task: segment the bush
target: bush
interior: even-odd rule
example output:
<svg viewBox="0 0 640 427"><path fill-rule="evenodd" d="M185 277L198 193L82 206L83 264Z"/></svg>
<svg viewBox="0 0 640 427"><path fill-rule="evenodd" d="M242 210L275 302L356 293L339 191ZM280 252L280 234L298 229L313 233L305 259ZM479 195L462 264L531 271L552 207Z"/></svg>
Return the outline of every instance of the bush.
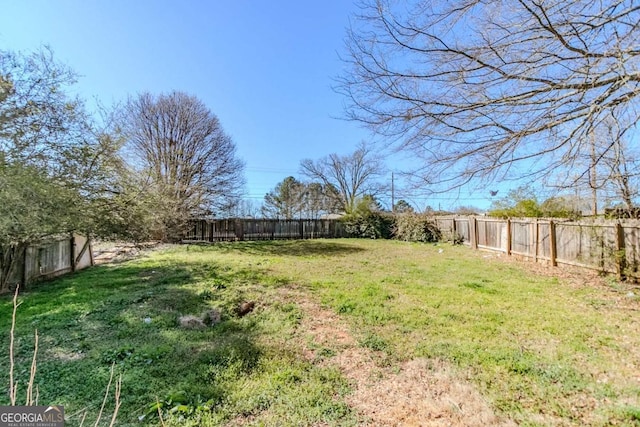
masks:
<svg viewBox="0 0 640 427"><path fill-rule="evenodd" d="M402 241L423 242L435 242L441 240L442 236L440 231L437 227L435 223L424 214L407 213L396 216L395 220L395 224L393 232L394 238Z"/></svg>
<svg viewBox="0 0 640 427"><path fill-rule="evenodd" d="M369 212L363 215L351 215L345 216L343 220L345 225L345 229L349 237L379 239L389 239L393 237L394 219L391 215L379 212Z"/></svg>

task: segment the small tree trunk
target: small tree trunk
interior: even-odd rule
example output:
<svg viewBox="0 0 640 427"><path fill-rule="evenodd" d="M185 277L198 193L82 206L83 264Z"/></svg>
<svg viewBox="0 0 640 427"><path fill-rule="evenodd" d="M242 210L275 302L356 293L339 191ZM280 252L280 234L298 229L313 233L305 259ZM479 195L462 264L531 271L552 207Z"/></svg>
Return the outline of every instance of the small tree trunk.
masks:
<svg viewBox="0 0 640 427"><path fill-rule="evenodd" d="M20 262L20 255L25 253L24 252L25 245L5 245L0 247L0 292L4 292L10 289L10 283L13 273Z"/></svg>

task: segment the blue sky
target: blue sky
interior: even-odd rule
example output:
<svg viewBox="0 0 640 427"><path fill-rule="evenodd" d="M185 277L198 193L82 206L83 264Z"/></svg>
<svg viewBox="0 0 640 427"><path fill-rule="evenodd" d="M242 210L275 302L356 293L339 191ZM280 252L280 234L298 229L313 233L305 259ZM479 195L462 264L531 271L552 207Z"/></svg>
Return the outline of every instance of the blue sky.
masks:
<svg viewBox="0 0 640 427"><path fill-rule="evenodd" d="M0 49L30 51L46 43L53 49L56 59L67 64L81 76L75 88L84 99L110 105L143 91L156 93L180 90L198 96L219 118L223 127L233 138L246 165L247 197L257 202L280 181L289 175L298 176L298 165L303 158L315 159L333 153L347 154L354 150L359 141L369 141L374 137L356 123L341 120L344 99L332 89L334 79L345 68L338 56L343 52L345 31L357 6L350 0L301 1L285 0L262 1L234 0L188 1L114 0L3 1L0 17ZM408 198L416 205L449 208L462 204L486 207L490 201L485 196L462 200L453 194L428 198ZM388 167L402 170L402 161L392 159Z"/></svg>

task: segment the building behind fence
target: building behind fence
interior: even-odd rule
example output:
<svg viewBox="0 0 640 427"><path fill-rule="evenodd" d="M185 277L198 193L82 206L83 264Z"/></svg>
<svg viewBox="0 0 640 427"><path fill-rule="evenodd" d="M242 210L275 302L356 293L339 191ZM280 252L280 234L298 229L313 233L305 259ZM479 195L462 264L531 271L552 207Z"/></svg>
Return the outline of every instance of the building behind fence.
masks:
<svg viewBox="0 0 640 427"><path fill-rule="evenodd" d="M434 220L441 232L456 235L465 244L475 249L484 249L546 262L554 266L561 264L578 266L635 278L640 277L640 227L634 224L609 221L600 223L572 222L561 220L545 220L532 218L503 220L484 217L435 217Z"/></svg>
<svg viewBox="0 0 640 427"><path fill-rule="evenodd" d="M53 277L85 268L94 264L90 240L83 236L76 234L69 237L49 240L28 246L17 261L8 283L11 287L20 284L22 288L37 280Z"/></svg>
<svg viewBox="0 0 640 427"><path fill-rule="evenodd" d="M191 222L189 231L185 237L185 241L204 241L209 242L255 240L300 239L327 238L347 237L343 223L334 219L327 220L319 219L284 220L274 219L221 219L219 220L195 220Z"/></svg>

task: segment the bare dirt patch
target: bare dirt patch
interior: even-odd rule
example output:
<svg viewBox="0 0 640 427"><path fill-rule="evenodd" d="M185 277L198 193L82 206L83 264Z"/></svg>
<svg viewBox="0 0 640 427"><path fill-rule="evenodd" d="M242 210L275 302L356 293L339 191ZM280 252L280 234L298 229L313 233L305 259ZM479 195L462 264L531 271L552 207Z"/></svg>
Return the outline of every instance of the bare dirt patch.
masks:
<svg viewBox="0 0 640 427"><path fill-rule="evenodd" d="M149 242L139 243L121 242L99 241L92 244L93 257L96 265L113 262L120 262L129 260L134 258L149 250L159 249L169 245L163 245L158 242Z"/></svg>
<svg viewBox="0 0 640 427"><path fill-rule="evenodd" d="M303 337L305 354L308 359L320 364L337 367L351 383L353 391L345 400L366 422L362 425L380 426L515 426L513 422L497 416L489 404L471 384L457 377L453 369L443 361L423 359L416 359L393 366L385 366L375 361L381 359L374 351L361 347L351 332L350 327L337 315L314 301L306 294L296 289L287 289L282 298L296 303L304 313L299 329ZM327 358L327 348L332 350Z"/></svg>

